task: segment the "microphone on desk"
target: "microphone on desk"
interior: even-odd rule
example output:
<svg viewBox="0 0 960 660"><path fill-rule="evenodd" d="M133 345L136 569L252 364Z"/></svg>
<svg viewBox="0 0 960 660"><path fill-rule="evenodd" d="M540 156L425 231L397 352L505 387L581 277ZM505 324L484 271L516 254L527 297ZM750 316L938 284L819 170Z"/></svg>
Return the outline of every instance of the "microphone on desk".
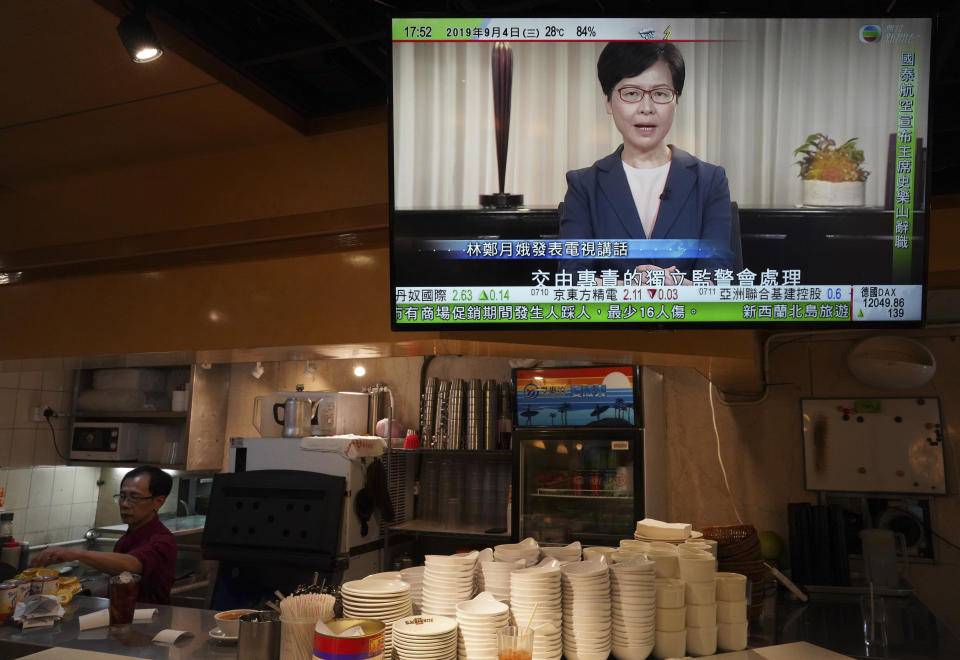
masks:
<svg viewBox="0 0 960 660"><path fill-rule="evenodd" d="M670 188L666 186L660 196L661 201L662 200L668 200L670 197Z"/></svg>

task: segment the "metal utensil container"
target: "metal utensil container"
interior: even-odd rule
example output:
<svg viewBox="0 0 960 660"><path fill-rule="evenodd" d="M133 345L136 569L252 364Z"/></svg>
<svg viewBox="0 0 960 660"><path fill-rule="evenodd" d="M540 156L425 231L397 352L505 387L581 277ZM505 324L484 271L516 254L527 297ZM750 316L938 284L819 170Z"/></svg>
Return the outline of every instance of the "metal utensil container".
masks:
<svg viewBox="0 0 960 660"><path fill-rule="evenodd" d="M449 409L451 381L441 380L437 392L437 397L434 427L435 430L433 438L432 447L436 449L448 449L448 425L447 427Z"/></svg>
<svg viewBox="0 0 960 660"><path fill-rule="evenodd" d="M488 380L483 383L483 437L482 448L489 451L497 449L499 406L499 388L497 380Z"/></svg>
<svg viewBox="0 0 960 660"><path fill-rule="evenodd" d="M239 619L239 628L237 650L237 660L275 660L279 659L281 632L281 625L279 613L268 610L243 614Z"/></svg>
<svg viewBox="0 0 960 660"><path fill-rule="evenodd" d="M448 433L447 449L462 449L463 431L465 419L465 398L464 383L463 379L457 378L451 384L447 427Z"/></svg>
<svg viewBox="0 0 960 660"><path fill-rule="evenodd" d="M439 387L439 381L437 377L431 377L426 381L423 393L421 397L420 416L421 436L425 447L429 446L432 447L434 441L436 417L437 394Z"/></svg>
<svg viewBox="0 0 960 660"><path fill-rule="evenodd" d="M464 443L466 450L476 450L481 448L481 440L483 436L483 424L484 420L483 409L483 390L482 381L478 378L472 378L469 383L466 396L466 413Z"/></svg>

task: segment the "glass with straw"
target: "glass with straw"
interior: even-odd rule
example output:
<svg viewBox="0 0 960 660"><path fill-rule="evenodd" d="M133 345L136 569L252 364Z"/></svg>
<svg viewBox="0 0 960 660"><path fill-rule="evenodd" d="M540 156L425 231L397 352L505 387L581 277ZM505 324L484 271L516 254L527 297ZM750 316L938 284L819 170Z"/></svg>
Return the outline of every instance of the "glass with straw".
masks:
<svg viewBox="0 0 960 660"><path fill-rule="evenodd" d="M498 650L498 660L532 660L532 655L534 635L531 625L539 603L535 603L526 627L522 628L515 626L505 626L497 630Z"/></svg>

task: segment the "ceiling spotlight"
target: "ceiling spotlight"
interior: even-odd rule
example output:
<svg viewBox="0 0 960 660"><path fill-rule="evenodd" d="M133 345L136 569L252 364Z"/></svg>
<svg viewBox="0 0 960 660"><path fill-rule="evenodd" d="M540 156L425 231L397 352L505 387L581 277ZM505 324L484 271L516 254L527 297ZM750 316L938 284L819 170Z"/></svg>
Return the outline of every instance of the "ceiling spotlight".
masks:
<svg viewBox="0 0 960 660"><path fill-rule="evenodd" d="M14 284L18 282L22 279L23 273L22 271L16 271L12 272L0 272L0 285Z"/></svg>
<svg viewBox="0 0 960 660"><path fill-rule="evenodd" d="M366 372L365 368L361 365L359 365L354 368L354 374L356 377L360 377L364 376Z"/></svg>
<svg viewBox="0 0 960 660"><path fill-rule="evenodd" d="M252 368L251 374L255 379L260 379L264 373L264 369L260 361L258 361L253 369Z"/></svg>
<svg viewBox="0 0 960 660"><path fill-rule="evenodd" d="M139 63L151 62L159 58L163 52L162 46L146 17L144 10L140 8L121 20L117 28L118 34L132 61Z"/></svg>

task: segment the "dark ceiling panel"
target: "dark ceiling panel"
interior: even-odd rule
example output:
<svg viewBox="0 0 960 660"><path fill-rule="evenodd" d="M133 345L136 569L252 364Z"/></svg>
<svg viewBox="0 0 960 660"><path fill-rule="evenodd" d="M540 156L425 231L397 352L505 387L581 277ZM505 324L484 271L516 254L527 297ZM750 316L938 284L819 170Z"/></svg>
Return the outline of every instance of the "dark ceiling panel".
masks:
<svg viewBox="0 0 960 660"><path fill-rule="evenodd" d="M841 3L816 0L800 3L784 3L780 0L702 0L664 4L647 0L595 0L588 2L565 0L496 0L482 3L463 0L416 2L409 0L149 0L148 14L162 21L208 55L206 63L195 63L299 130L308 133L330 124L329 117L360 108L385 107L389 94L389 22L392 17L417 15L428 16L614 16L659 15L804 16L859 15L879 18L898 15L937 15L932 148L935 192L960 192L960 169L950 152L939 145L955 145L960 131L960 115L943 100L957 97L960 86L960 48L956 47L960 16L957 0L859 0ZM127 11L123 0L96 0L121 16ZM217 72L212 70L209 55L222 64Z"/></svg>

